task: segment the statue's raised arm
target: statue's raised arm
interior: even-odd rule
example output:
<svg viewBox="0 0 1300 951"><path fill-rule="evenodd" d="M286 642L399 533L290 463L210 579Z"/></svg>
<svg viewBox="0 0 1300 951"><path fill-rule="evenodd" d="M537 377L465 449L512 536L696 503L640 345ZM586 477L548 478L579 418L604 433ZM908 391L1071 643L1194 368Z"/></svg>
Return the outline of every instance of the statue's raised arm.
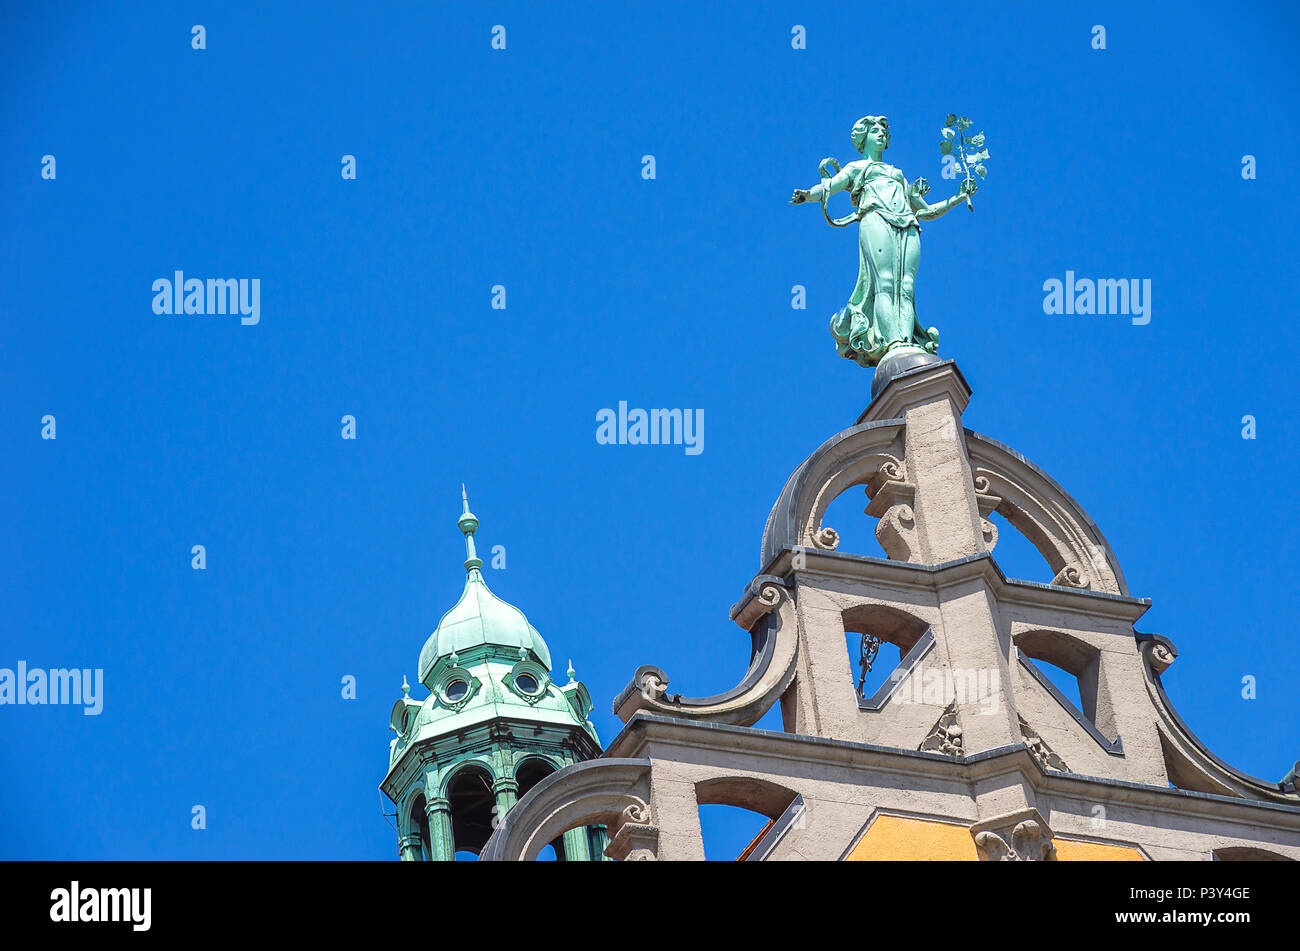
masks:
<svg viewBox="0 0 1300 951"><path fill-rule="evenodd" d="M790 204L799 204L810 201L819 201L841 191L849 185L851 180L850 170L847 168L838 172L831 178L821 182L807 190L795 189Z"/></svg>

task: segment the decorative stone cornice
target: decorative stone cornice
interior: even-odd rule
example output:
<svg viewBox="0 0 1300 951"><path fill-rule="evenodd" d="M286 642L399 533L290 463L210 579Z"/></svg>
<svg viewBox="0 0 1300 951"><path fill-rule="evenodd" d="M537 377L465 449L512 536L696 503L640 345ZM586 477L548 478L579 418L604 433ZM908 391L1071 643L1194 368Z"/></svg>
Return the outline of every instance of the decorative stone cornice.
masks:
<svg viewBox="0 0 1300 951"><path fill-rule="evenodd" d="M755 730L640 713L633 717L610 743L606 756L658 757L661 742L677 761L686 758L685 750L698 750L699 762L708 762L721 746L739 755L776 756L803 769L817 769L820 764L836 764L883 775L891 773L957 784L1025 781L1034 791L1084 803L1095 803L1101 795L1108 803L1133 805L1219 821L1228 820L1270 825L1300 832L1300 801L1293 796L1286 799L1244 798L1240 795L1208 793L1045 769L1024 743L957 757L805 735Z"/></svg>
<svg viewBox="0 0 1300 951"><path fill-rule="evenodd" d="M793 563L797 556L804 566L798 572L855 580L867 580L932 589L983 575L1000 602L1074 611L1090 616L1110 617L1133 623L1149 610L1151 601L1082 588L1075 588L1007 578L988 553L977 554L935 565L923 565L858 554L794 548L782 551L764 570L769 573L794 573Z"/></svg>

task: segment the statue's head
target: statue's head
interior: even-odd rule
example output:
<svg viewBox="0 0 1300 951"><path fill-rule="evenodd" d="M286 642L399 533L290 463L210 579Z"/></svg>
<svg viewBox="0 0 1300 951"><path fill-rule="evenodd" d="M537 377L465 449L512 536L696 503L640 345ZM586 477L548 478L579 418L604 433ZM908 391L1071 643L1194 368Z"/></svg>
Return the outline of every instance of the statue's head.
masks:
<svg viewBox="0 0 1300 951"><path fill-rule="evenodd" d="M889 124L886 116L869 116L861 117L855 124L851 133L851 140L856 150L861 154L865 155L867 146L869 141L879 144L882 151L888 148L890 140Z"/></svg>

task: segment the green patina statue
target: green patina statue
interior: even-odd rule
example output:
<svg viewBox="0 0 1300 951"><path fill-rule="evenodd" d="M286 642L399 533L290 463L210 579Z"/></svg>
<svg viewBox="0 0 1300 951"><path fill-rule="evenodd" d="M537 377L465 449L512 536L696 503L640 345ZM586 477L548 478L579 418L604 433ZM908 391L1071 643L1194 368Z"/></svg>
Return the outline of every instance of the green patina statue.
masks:
<svg viewBox="0 0 1300 951"><path fill-rule="evenodd" d="M922 177L908 185L900 170L882 161L882 155L890 142L889 122L885 116L865 116L854 125L851 136L854 147L864 157L841 168L832 157L821 162L822 182L808 190L794 190L791 204L819 201L829 224L839 227L858 222L860 262L857 284L846 306L832 317L830 327L839 354L865 367L874 367L889 353L936 354L938 347L938 330L920 325L914 307L914 283L920 260L919 220L932 220L971 198L977 187L970 170L984 177L983 164L976 165L977 155L959 154L966 175L956 195L934 206L923 200L930 186ZM842 219L833 219L825 208L828 197L847 188L855 211ZM950 115L943 131L942 155L953 155L954 127L964 132L971 122ZM980 152L977 160L987 159L987 152ZM983 146L982 133L977 144Z"/></svg>

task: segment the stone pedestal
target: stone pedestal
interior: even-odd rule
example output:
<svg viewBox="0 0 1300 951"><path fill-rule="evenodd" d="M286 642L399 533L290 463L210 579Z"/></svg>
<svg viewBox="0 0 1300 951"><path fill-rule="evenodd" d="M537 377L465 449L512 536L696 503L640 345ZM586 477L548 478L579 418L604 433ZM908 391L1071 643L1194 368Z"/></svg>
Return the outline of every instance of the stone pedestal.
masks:
<svg viewBox="0 0 1300 951"><path fill-rule="evenodd" d="M871 387L872 399L876 397L895 376L920 367L932 365L942 362L938 356L915 346L896 347L887 353L875 369Z"/></svg>

